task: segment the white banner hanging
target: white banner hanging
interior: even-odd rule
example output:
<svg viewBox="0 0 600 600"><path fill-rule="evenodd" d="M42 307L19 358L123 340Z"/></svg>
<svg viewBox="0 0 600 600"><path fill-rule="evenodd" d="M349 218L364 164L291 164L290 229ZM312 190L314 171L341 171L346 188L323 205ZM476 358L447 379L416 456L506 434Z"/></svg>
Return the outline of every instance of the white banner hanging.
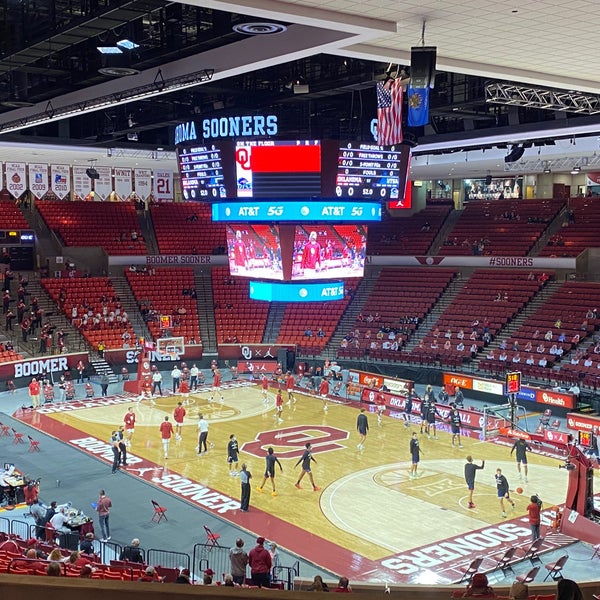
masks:
<svg viewBox="0 0 600 600"><path fill-rule="evenodd" d="M6 176L6 188L13 197L18 198L26 191L26 167L25 163L19 163L7 162L5 166Z"/></svg>
<svg viewBox="0 0 600 600"><path fill-rule="evenodd" d="M45 195L49 188L48 181L48 164L35 164L29 163L29 189L34 195L38 199L42 198Z"/></svg>
<svg viewBox="0 0 600 600"><path fill-rule="evenodd" d="M96 167L99 178L95 180L94 186L95 196L95 200L107 200L113 190L112 181L112 171L110 167Z"/></svg>
<svg viewBox="0 0 600 600"><path fill-rule="evenodd" d="M154 196L157 202L169 202L174 200L173 187L173 171L154 171Z"/></svg>
<svg viewBox="0 0 600 600"><path fill-rule="evenodd" d="M73 189L77 199L81 200L85 200L91 190L91 180L86 173L87 167L75 166L72 167L73 179Z"/></svg>
<svg viewBox="0 0 600 600"><path fill-rule="evenodd" d="M70 185L70 169L69 165L51 165L51 189L56 196L60 199L64 199L69 195L71 190Z"/></svg>
<svg viewBox="0 0 600 600"><path fill-rule="evenodd" d="M149 169L134 169L135 183L135 192L137 197L144 201L151 195L152 191L152 171Z"/></svg>
<svg viewBox="0 0 600 600"><path fill-rule="evenodd" d="M131 196L133 190L132 185L132 169L117 168L113 168L114 182L114 189L120 200L125 200Z"/></svg>

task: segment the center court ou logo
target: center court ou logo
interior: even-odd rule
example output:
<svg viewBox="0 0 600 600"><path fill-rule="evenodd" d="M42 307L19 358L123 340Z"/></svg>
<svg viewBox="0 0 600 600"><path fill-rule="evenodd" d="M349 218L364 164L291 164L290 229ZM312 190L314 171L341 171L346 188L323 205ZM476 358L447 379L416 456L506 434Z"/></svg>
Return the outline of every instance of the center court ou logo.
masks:
<svg viewBox="0 0 600 600"><path fill-rule="evenodd" d="M243 346L241 349L242 356L247 360L251 359L253 355L251 348L247 346Z"/></svg>
<svg viewBox="0 0 600 600"><path fill-rule="evenodd" d="M247 442L242 445L241 451L263 459L268 447L273 446L279 458L299 458L304 452L306 443L310 442L312 446L312 453L314 454L343 449L347 447L336 442L348 439L349 435L347 431L328 426L318 425L297 425L299 426L287 427L279 430L259 432L255 440L251 442Z"/></svg>

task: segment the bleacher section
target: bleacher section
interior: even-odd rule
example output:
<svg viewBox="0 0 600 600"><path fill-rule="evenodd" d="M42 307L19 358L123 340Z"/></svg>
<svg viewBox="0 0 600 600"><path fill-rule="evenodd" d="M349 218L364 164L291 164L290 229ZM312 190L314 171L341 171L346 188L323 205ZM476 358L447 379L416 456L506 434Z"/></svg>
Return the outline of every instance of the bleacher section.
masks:
<svg viewBox="0 0 600 600"><path fill-rule="evenodd" d="M572 214L567 213L563 227L554 235L549 238L548 243L541 251L541 256L565 257L575 257L588 247L595 247L599 246L598 235L600 228L600 204L597 198L574 198L569 200L568 207Z"/></svg>
<svg viewBox="0 0 600 600"><path fill-rule="evenodd" d="M41 284L63 312L91 345L95 349L101 341L107 349L121 348L124 342L124 335L129 334L132 347L135 342L135 335L127 314L121 307L118 297L109 279L105 277L94 277L90 278L67 278L63 279L45 278L40 280ZM74 306L77 310L75 317L73 312ZM62 302L61 295L65 298Z"/></svg>
<svg viewBox="0 0 600 600"><path fill-rule="evenodd" d="M484 255L509 256L524 256L528 254L547 227L564 207L564 200L558 199L528 201L518 200L502 200L490 202L469 202L438 253L444 256Z"/></svg>
<svg viewBox="0 0 600 600"><path fill-rule="evenodd" d="M531 299L543 286L545 282L534 278L530 280L528 272L521 272L480 269L474 272L457 295L454 300L411 353L411 359L417 362L430 363L434 360L439 360L441 364L455 368L461 365L472 357L471 345L475 344L477 348L475 356L484 348L483 334L487 331L492 337L524 308ZM469 339L475 329L475 339ZM457 348L462 341L464 349Z"/></svg>
<svg viewBox="0 0 600 600"><path fill-rule="evenodd" d="M262 342L269 309L269 302L256 301L249 298L249 280L243 278L231 277L227 267L216 267L211 270L213 291L214 311L218 344L235 342L246 343L258 343Z"/></svg>
<svg viewBox="0 0 600 600"><path fill-rule="evenodd" d="M290 343L297 345L299 353L312 356L319 355L330 340L337 326L339 321L349 305L351 297L359 282L357 279L345 279L346 297L342 300L330 302L287 303L283 319L276 342L280 344ZM313 331L311 336L305 335L308 330Z"/></svg>
<svg viewBox="0 0 600 600"><path fill-rule="evenodd" d="M177 267L177 268L154 268L150 272L126 271L126 276L147 325L154 339L162 337L159 319L163 315L172 317L172 326L168 337L184 337L186 343L194 342L201 343L201 337L198 316L198 310L195 289L194 272L192 268Z"/></svg>
<svg viewBox="0 0 600 600"><path fill-rule="evenodd" d="M367 355L373 359L397 360L399 352L410 337L417 326L425 317L457 274L452 270L433 269L425 271L417 268L410 269L384 268L381 272L373 290L363 306L362 312L356 320L353 331L349 332L338 351L338 358L361 358Z"/></svg>
<svg viewBox="0 0 600 600"><path fill-rule="evenodd" d="M27 230L31 228L16 205L11 201L0 201L0 221L2 229L8 229Z"/></svg>
<svg viewBox="0 0 600 600"><path fill-rule="evenodd" d="M189 255L193 254L210 255L217 253L225 254L226 250L225 226L219 223L213 224L211 218L211 205L195 202L185 202L181 203L171 203L152 206L150 212L160 254L180 254Z"/></svg>
<svg viewBox="0 0 600 600"><path fill-rule="evenodd" d="M146 246L140 231L135 205L131 203L74 201L70 202L41 200L36 202L36 206L49 229L53 230L59 237L65 246L81 247L100 246L110 255L146 255Z"/></svg>
<svg viewBox="0 0 600 600"><path fill-rule="evenodd" d="M447 217L451 211L451 207L446 205L430 206L409 217L392 217L384 210L381 222L369 225L368 232L367 255L402 255L421 256L427 253Z"/></svg>

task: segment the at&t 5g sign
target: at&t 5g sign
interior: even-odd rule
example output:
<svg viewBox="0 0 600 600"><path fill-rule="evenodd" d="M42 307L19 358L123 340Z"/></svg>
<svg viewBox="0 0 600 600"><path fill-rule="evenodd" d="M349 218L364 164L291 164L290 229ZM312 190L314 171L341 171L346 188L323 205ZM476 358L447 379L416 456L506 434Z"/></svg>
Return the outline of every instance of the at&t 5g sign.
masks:
<svg viewBox="0 0 600 600"><path fill-rule="evenodd" d="M208 140L209 139L270 136L277 135L278 131L277 115L249 115L245 116L234 116L206 119L197 124L194 120L178 124L175 129L174 145L196 141L200 139Z"/></svg>

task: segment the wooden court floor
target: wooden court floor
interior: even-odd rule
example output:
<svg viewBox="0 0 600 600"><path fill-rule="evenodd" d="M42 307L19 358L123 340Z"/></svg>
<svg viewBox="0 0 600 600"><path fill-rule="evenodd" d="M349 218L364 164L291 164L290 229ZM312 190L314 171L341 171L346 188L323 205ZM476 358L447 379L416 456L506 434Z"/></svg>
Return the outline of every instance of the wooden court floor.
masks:
<svg viewBox="0 0 600 600"><path fill-rule="evenodd" d="M410 428L403 421L386 415L378 425L376 414L368 413L370 430L363 450L357 449L356 419L359 413L358 405L329 403L327 412L321 399L297 393L295 403L288 404L285 391L282 423L276 417L274 390L270 390L266 404L258 384L240 387L224 387L210 402L210 388L189 396L181 441L171 440L168 459L164 459L159 427L167 414L172 421L173 410L182 397L173 395L138 402L134 399L116 404L48 414L51 419L108 442L112 431L121 425L128 407L133 405L136 415L136 427L130 450L135 455L234 498L239 498L239 480L229 474L226 449L230 434L235 434L241 448L240 461L246 463L253 476L250 512L262 511L293 527L371 561L377 561L510 520L524 518L530 494L538 494L547 506L564 503L568 475L555 458L529 453L529 482L517 479L516 464L508 446L466 435L462 437L463 448L453 447L446 424L440 424L436 439L419 434L422 456L417 479L409 479L410 454L409 443L412 431L421 431L415 414ZM269 481L260 494L257 490L264 472L265 456L268 447L273 447L283 466L283 472L276 472L277 496L272 496ZM516 509L503 520L497 496L494 475L499 467L509 480ZM465 457L470 454L478 464L485 458L485 469L477 472L474 509L467 509L467 490L463 475ZM300 490L294 486L302 467L295 467L307 441L313 444L313 471L315 482L321 489L314 492L306 476ZM206 455L197 454L197 421L200 413L209 421L209 442L213 445ZM268 533L271 540L279 538L276 530ZM518 487L524 488L522 495L513 491Z"/></svg>

